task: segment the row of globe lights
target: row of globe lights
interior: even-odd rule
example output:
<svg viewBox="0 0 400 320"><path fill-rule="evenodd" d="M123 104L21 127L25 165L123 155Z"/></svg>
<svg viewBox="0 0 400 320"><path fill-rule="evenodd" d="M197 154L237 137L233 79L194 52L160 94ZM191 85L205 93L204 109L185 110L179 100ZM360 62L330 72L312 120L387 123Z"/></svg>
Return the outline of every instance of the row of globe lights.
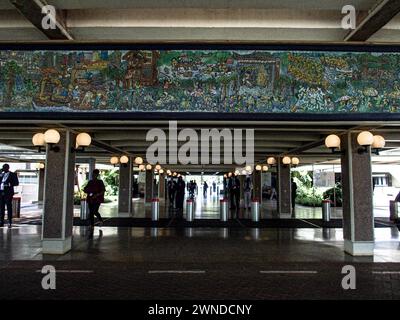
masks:
<svg viewBox="0 0 400 320"><path fill-rule="evenodd" d="M371 147L374 153L378 155L380 150L385 147L386 141L382 136L378 135L374 135L368 131L363 131L358 134L357 139L358 144L363 148L358 150L359 153L363 153L368 152L368 147ZM330 134L332 135L327 136L325 140L325 146L331 149L334 154L338 148L339 149L341 145L341 141L340 137L334 134Z"/></svg>
<svg viewBox="0 0 400 320"><path fill-rule="evenodd" d="M50 150L57 151L54 146L59 142L61 137L59 132L55 129L49 129L43 133L37 133L33 135L32 139L32 143L35 147L39 147L39 153L46 144L50 146ZM72 148L72 152L78 150L78 148L82 148L82 151L86 147L90 146L92 139L88 133L83 132L76 135L76 144L75 148Z"/></svg>
<svg viewBox="0 0 400 320"><path fill-rule="evenodd" d="M153 168L151 164L144 164L143 158L139 157L134 158L134 163L139 166L138 167L139 171L151 170ZM130 159L126 156L124 155L119 158L116 156L111 157L110 159L110 163L115 166L121 163L121 164L126 166ZM157 173L162 174L166 171L160 166L162 165L157 164L154 168ZM177 173L170 170L166 170L167 175L170 176L177 176L177 177L181 176L181 175Z"/></svg>
<svg viewBox="0 0 400 320"><path fill-rule="evenodd" d="M256 165L255 168L256 171L263 171L265 172L269 170L269 167L275 166L277 162L275 158L274 157L270 157L266 160L268 165ZM284 165L288 165L292 164L295 168L300 162L299 158L295 157L291 158L287 156L282 158L282 162ZM245 175L250 174L252 171L252 166L248 165L246 168L241 171L237 170L233 173L236 175L241 175L239 174ZM224 178L230 177L234 174L231 172L227 173L229 174L224 174Z"/></svg>

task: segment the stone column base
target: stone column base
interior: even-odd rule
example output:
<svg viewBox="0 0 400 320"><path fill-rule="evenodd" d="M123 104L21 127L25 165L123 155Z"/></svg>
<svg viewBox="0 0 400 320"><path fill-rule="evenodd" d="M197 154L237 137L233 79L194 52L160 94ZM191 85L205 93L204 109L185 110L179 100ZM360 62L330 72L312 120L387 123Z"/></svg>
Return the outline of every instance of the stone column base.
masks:
<svg viewBox="0 0 400 320"><path fill-rule="evenodd" d="M344 239L344 251L349 254L353 256L373 256L374 254L374 241L353 241Z"/></svg>
<svg viewBox="0 0 400 320"><path fill-rule="evenodd" d="M64 254L72 249L72 238L70 237L66 239L43 239L42 242L42 253L45 254Z"/></svg>

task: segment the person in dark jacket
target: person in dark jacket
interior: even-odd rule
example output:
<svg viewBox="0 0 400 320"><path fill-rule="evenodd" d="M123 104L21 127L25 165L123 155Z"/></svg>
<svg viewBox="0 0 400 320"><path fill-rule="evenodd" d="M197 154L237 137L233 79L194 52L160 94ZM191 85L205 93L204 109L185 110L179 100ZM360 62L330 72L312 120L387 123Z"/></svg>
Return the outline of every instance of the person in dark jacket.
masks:
<svg viewBox="0 0 400 320"><path fill-rule="evenodd" d="M98 179L99 175L99 170L93 170L92 179L88 183L84 189L84 191L87 195L87 201L89 209L89 216L90 226L93 230L94 226L94 218L95 216L99 219L102 224L103 220L99 212L100 205L104 202L105 186L102 180Z"/></svg>
<svg viewBox="0 0 400 320"><path fill-rule="evenodd" d="M178 217L182 217L183 215L183 206L185 191L185 182L184 182L182 177L180 175L176 184L176 208L178 211Z"/></svg>
<svg viewBox="0 0 400 320"><path fill-rule="evenodd" d="M14 194L14 187L19 185L18 177L16 173L9 171L10 168L8 164L3 164L2 171L0 175L0 227L4 227L5 210L7 206L8 223L8 227L11 228L12 224L12 213L13 215L12 201Z"/></svg>
<svg viewBox="0 0 400 320"><path fill-rule="evenodd" d="M240 209L240 181L238 177L234 175L229 179L228 186L230 197L231 209L236 211L236 218L238 218L238 214ZM234 215L233 218L235 218Z"/></svg>
<svg viewBox="0 0 400 320"><path fill-rule="evenodd" d="M295 202L297 195L297 184L295 183L293 177L291 180L291 198L292 210L296 209L295 208Z"/></svg>

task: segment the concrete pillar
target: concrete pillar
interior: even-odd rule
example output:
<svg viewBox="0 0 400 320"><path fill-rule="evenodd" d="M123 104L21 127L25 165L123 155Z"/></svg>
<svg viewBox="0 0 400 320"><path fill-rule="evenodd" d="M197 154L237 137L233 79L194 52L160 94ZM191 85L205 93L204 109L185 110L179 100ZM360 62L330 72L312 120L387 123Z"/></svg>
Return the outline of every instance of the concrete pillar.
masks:
<svg viewBox="0 0 400 320"><path fill-rule="evenodd" d="M286 165L282 164L282 158L278 158L277 161L278 186L278 214L291 214L291 208L292 210L291 201L291 169L290 165Z"/></svg>
<svg viewBox="0 0 400 320"><path fill-rule="evenodd" d="M92 178L93 169L94 171L96 167L96 162L95 158L90 158L88 162L89 167L88 172L89 170L88 175L88 179L91 180Z"/></svg>
<svg viewBox="0 0 400 320"><path fill-rule="evenodd" d="M256 170L254 170L252 175L253 177L253 198L255 198L259 199L260 202L262 202L262 197L261 178L261 169L260 171Z"/></svg>
<svg viewBox="0 0 400 320"><path fill-rule="evenodd" d="M154 176L154 172L153 169L149 170L146 170L145 173L146 174L145 179L145 203L150 203L153 197Z"/></svg>
<svg viewBox="0 0 400 320"><path fill-rule="evenodd" d="M38 204L43 204L44 195L45 177L45 169L39 169L38 174Z"/></svg>
<svg viewBox="0 0 400 320"><path fill-rule="evenodd" d="M60 140L57 146L59 150L58 152L51 150L48 146L46 152L45 177L44 200L44 208L42 234L42 253L47 254L63 254L67 252L71 249L72 241L73 213L74 180L75 174L74 170L75 162L75 153L71 153L71 149L75 144L75 135L68 131L60 132Z"/></svg>
<svg viewBox="0 0 400 320"><path fill-rule="evenodd" d="M371 171L371 155L370 151L362 154L358 153L359 146L357 142L357 133L352 132L341 137L341 148L344 153L341 158L342 184L343 192L343 225L344 251L354 256L372 256L374 248L374 231L373 208L372 174Z"/></svg>
<svg viewBox="0 0 400 320"><path fill-rule="evenodd" d="M159 190L158 197L162 199L165 199L166 195L165 194L165 173L161 174L159 174Z"/></svg>
<svg viewBox="0 0 400 320"><path fill-rule="evenodd" d="M118 200L119 198L118 207L118 213L132 213L132 181L133 171L132 160L130 157L128 163L125 165L121 164L119 171L119 193Z"/></svg>

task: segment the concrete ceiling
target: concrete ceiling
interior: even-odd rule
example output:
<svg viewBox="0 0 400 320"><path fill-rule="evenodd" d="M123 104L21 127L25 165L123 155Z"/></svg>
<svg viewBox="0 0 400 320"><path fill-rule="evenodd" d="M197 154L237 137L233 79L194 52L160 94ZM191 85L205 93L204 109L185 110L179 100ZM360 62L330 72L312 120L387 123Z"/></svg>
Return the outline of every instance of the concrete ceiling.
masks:
<svg viewBox="0 0 400 320"><path fill-rule="evenodd" d="M91 0L87 1L69 0L55 0L46 2L55 6L59 11L60 20L73 39L82 41L89 40L104 41L108 40L151 41L233 41L343 41L349 31L341 29L342 7L351 4L356 8L358 25L368 22L363 27L367 33L374 27L369 15L378 11L377 21L385 23L380 30L369 36L369 41L378 42L398 42L400 38L400 14L394 17L380 9L382 5L397 3L399 0L370 0L334 1L330 0L316 1L307 0L298 1L284 0L280 1L266 0L206 0L145 0L125 1ZM45 40L49 38L33 25L44 15L30 7L31 3L45 3L44 1L22 0L0 0L0 40L14 41L19 40ZM398 9L393 7L386 7L393 16Z"/></svg>
<svg viewBox="0 0 400 320"><path fill-rule="evenodd" d="M374 134L382 134L388 142L385 148L388 153L389 160L385 160L387 164L393 156L393 161L399 161L399 153L388 152L400 148L400 123L378 123L374 122L356 123L338 123L332 122L328 123L272 122L263 121L232 123L228 123L220 121L178 121L178 131L184 128L191 128L196 130L216 128L220 130L224 128L233 129L246 129L253 128L255 132L255 163L265 164L267 157L288 155L300 157L301 164L308 164L325 163L339 158L339 156L331 153L324 145L324 138L331 133L341 134L351 129L358 130L370 129ZM107 123L91 121L65 121L56 123L48 121L27 121L23 123L16 121L0 121L0 144L6 145L0 151L0 161L38 161L38 153L32 145L31 138L34 133L43 132L49 128L68 129L78 132L89 132L93 139L93 144L83 153L78 153L78 161L84 161L94 156L99 163L108 164L111 156L126 154L133 157L140 156L145 158L147 148L152 142L146 141L146 133L153 128L161 128L168 134L168 121L143 121L139 124L133 121L108 121ZM167 167L184 172L225 172L233 170L237 165L171 165ZM9 146L23 148L15 152ZM221 146L221 156L224 150Z"/></svg>

